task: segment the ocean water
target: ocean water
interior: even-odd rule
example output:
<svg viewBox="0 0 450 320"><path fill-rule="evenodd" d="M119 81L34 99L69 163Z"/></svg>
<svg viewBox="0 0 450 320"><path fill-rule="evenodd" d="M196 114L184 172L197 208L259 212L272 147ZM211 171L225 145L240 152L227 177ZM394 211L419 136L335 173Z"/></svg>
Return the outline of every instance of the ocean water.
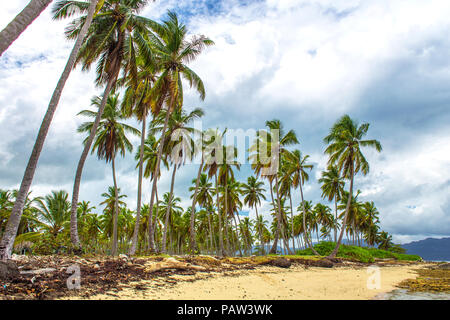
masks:
<svg viewBox="0 0 450 320"><path fill-rule="evenodd" d="M450 293L439 293L417 292L408 292L408 290L404 289L397 289L383 295L382 299L385 300L450 300Z"/></svg>

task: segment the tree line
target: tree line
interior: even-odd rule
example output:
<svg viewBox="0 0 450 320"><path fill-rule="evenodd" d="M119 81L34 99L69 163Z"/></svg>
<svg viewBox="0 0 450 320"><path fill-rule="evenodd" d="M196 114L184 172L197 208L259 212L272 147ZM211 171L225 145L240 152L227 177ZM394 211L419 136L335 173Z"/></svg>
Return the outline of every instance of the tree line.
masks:
<svg viewBox="0 0 450 320"><path fill-rule="evenodd" d="M236 181L234 173L242 165L237 161L238 149L233 145L222 145L226 130L212 129L197 133L191 122L205 115L202 108L187 112L184 102L183 83L195 89L201 100L205 99L205 87L202 79L188 66L214 41L202 35L189 36L186 25L182 24L175 13L170 10L161 23L138 15L149 1L138 0L56 1L52 9L54 19L72 19L65 31L66 38L76 42L51 99L18 190L1 192L0 259L10 258L15 243L22 241L39 241L44 235L49 239L43 244L70 240L71 250L76 253L87 251L134 254L138 252L191 253L207 252L220 255L251 254L257 242L261 253L275 253L280 245L290 255L295 248L309 247L317 254L312 246L312 241L334 237L337 246L330 256L336 255L345 233L355 243L361 244L363 239L371 246L389 235L379 231L378 212L373 202L359 203L353 190L355 176L359 173L366 175L369 171L369 165L362 152L362 148L373 148L380 153L382 147L376 139L365 139L369 123L360 124L346 114L337 120L325 138L328 167L321 176L322 196L334 204L334 210L320 202L314 205L304 199L303 187L313 166L308 162L309 156L294 148L299 142L294 130L285 131L282 122L277 119L266 121L266 129L259 130L248 151L253 174L246 182ZM43 145L65 83L72 69L79 64L84 72L95 66L96 77L95 86L104 88L103 94L92 98L93 110L82 110L79 115L93 119L80 125L78 132L85 134L84 147L76 168L71 202L66 191L55 191L43 198L31 198L30 189ZM111 165L113 184L103 196L105 208L101 214L96 214L88 202L78 200L85 160L90 152ZM125 206L116 175L116 158L134 150L128 135L140 136L140 143L135 154L138 172L137 208L133 210ZM191 187L192 205L185 209L179 206L180 199L173 193L177 170L197 156L202 159ZM266 201L264 181L268 181L273 220L270 226L258 210L262 201ZM170 191L158 196L158 182L163 168L172 171ZM142 182L145 177L151 180L150 200L148 204L142 204ZM239 212L245 205L256 210L256 219L240 218ZM128 118L136 118L141 124L140 130L125 123ZM300 193L301 203L294 206L291 194ZM192 132L200 138L194 140ZM348 181L348 191L344 190Z"/></svg>

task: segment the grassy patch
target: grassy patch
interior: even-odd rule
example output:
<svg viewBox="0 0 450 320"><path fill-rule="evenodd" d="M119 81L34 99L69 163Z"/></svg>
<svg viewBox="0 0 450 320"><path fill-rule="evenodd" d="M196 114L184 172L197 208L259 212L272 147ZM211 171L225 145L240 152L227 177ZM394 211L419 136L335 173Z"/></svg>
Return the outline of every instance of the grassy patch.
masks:
<svg viewBox="0 0 450 320"><path fill-rule="evenodd" d="M421 259L419 256L415 255L401 254L379 249L362 247L347 245L341 245L338 252L337 257L339 257L347 259L366 263L370 263L375 261L375 259L392 259L406 261L417 261ZM315 250L322 256L326 256L330 254L335 247L335 242L321 242L314 246ZM309 256L314 254L310 248L302 250L297 251L297 255L304 255Z"/></svg>

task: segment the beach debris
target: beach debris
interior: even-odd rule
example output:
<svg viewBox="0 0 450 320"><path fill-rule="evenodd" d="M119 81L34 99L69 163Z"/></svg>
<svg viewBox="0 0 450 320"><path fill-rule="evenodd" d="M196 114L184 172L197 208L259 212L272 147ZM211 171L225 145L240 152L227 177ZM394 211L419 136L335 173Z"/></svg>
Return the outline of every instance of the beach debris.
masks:
<svg viewBox="0 0 450 320"><path fill-rule="evenodd" d="M450 263L444 263L442 264L438 264L436 268L440 269L449 270L450 270Z"/></svg>
<svg viewBox="0 0 450 320"><path fill-rule="evenodd" d="M152 273L158 271L169 269L190 270L204 271L208 269L202 266L193 265L189 263L179 261L172 257L168 257L170 258L164 258L161 262L151 263L147 263L145 266L145 272Z"/></svg>
<svg viewBox="0 0 450 320"><path fill-rule="evenodd" d="M292 263L291 260L284 258L278 258L272 261L271 262L272 265L278 267L284 268L288 268L290 267Z"/></svg>
<svg viewBox="0 0 450 320"><path fill-rule="evenodd" d="M17 277L20 273L18 268L15 262L11 260L7 260L6 262L2 261L0 261L0 279L13 279Z"/></svg>
<svg viewBox="0 0 450 320"><path fill-rule="evenodd" d="M58 269L52 268L41 268L43 269L32 270L20 271L20 274L30 274L37 275L42 274L55 272Z"/></svg>

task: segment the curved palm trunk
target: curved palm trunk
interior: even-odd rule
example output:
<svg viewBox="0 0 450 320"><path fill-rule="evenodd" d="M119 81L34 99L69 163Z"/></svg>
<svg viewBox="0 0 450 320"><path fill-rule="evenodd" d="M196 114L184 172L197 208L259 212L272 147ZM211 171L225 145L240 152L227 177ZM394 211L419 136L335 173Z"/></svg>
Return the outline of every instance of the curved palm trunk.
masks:
<svg viewBox="0 0 450 320"><path fill-rule="evenodd" d="M224 248L223 239L222 220L220 211L219 196L219 191L218 184L217 173L215 174L216 192L216 201L218 214L219 230L219 254L220 256L224 256Z"/></svg>
<svg viewBox="0 0 450 320"><path fill-rule="evenodd" d="M160 163L165 140L165 134L167 129L170 112L170 108L168 108L166 115L164 124L163 129L161 133L161 137L157 156L157 160L153 177L153 181L152 188L150 203L150 213L149 211L150 216L148 228L149 238L149 248L151 251L155 251L154 232L152 224L153 210L154 200L157 182L157 178L159 175Z"/></svg>
<svg viewBox="0 0 450 320"><path fill-rule="evenodd" d="M277 249L279 233L279 230L277 226L274 237L274 242L269 252L269 254L275 254ZM271 195L272 203L274 210L277 210L275 203L273 192L273 189L272 180L269 180L270 189Z"/></svg>
<svg viewBox="0 0 450 320"><path fill-rule="evenodd" d="M74 184L72 197L71 212L71 242L75 248L81 248L81 246L78 234L77 217L77 211L79 192L81 182L81 178L84 165L93 141L104 110L107 102L107 99L112 89L118 74L118 70L116 70L114 77L111 77L107 84L103 95L102 100L89 136L87 142L85 143L83 151L79 160L76 172Z"/></svg>
<svg viewBox="0 0 450 320"><path fill-rule="evenodd" d="M201 163L199 167L197 176L195 189L193 199L191 210L190 223L190 245L191 253L195 253L196 249L197 251L197 246L195 236L195 208L199 183L199 178L200 180L201 173L203 166L203 154L202 157Z"/></svg>
<svg viewBox="0 0 450 320"><path fill-rule="evenodd" d="M53 93L43 120L40 127L39 132L26 168L22 180L14 205L0 244L0 260L5 260L11 258L12 249L22 215L25 202L27 196L32 182L39 158L41 152L52 120L60 99L63 89L72 69L81 46L86 35L93 18L98 0L92 0L88 12L87 19L78 36L62 74ZM0 39L3 39L3 35L0 33Z"/></svg>
<svg viewBox="0 0 450 320"><path fill-rule="evenodd" d="M137 204L136 217L134 231L132 239L132 244L128 254L134 255L136 251L137 246L139 229L141 209L142 191L143 169L143 158L145 142L146 119L145 115L142 120L141 142L140 149L139 171L138 176L138 185Z"/></svg>
<svg viewBox="0 0 450 320"><path fill-rule="evenodd" d="M344 218L339 237L335 248L332 252L328 257L333 258L335 258L339 249L342 239L345 228L346 230L346 225L350 206L351 204L353 193L353 188L354 172L353 163L351 163L350 168L350 180L349 195L348 200L346 206Z"/></svg>
<svg viewBox="0 0 450 320"><path fill-rule="evenodd" d="M166 254L166 243L168 226L169 220L169 216L171 208L173 195L173 191L175 178L177 167L176 163L175 165L174 163L174 167L171 182L171 186L169 196L169 201L166 209L165 222L165 226L163 235L162 246L162 252Z"/></svg>
<svg viewBox="0 0 450 320"><path fill-rule="evenodd" d="M292 203L291 189L289 186L289 195L290 201L291 213L291 217L292 221L291 225L292 239L294 253L296 251L295 246L294 226L293 206Z"/></svg>
<svg viewBox="0 0 450 320"><path fill-rule="evenodd" d="M115 194L114 206L113 219L113 233L112 246L112 250L111 252L112 256L116 256L118 252L118 190L116 177L115 166L115 157L113 157L112 160L112 167L113 179Z"/></svg>
<svg viewBox="0 0 450 320"><path fill-rule="evenodd" d="M302 204L303 216L303 223L304 237L305 247L308 246L312 250L315 255L319 255L319 254L314 248L308 238L308 232L306 226L306 211L304 202L304 198L302 188L302 183L299 184L300 187L300 191Z"/></svg>
<svg viewBox="0 0 450 320"><path fill-rule="evenodd" d="M47 7L53 0L31 0L27 6L0 32L0 57L8 48L25 30L29 26Z"/></svg>

